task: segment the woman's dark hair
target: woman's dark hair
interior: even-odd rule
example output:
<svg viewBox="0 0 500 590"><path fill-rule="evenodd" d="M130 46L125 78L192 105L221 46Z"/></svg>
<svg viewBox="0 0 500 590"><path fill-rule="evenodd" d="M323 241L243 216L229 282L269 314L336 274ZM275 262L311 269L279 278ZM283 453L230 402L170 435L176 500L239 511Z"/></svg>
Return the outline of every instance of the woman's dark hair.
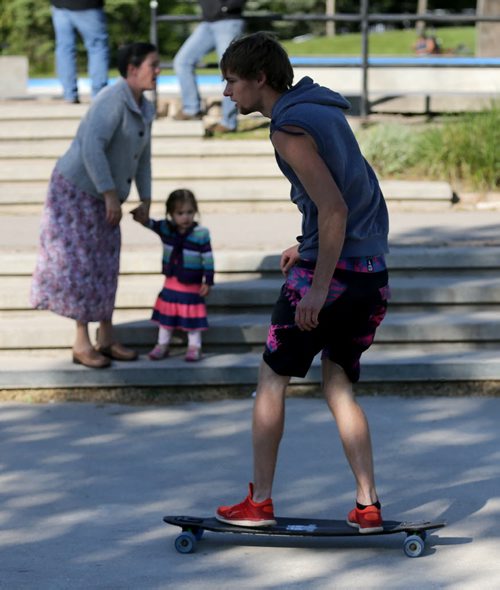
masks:
<svg viewBox="0 0 500 590"><path fill-rule="evenodd" d="M148 54L158 51L157 50L156 46L147 42L135 42L120 46L117 53L117 66L120 73L123 78L127 78L128 66L131 65L138 67L142 64Z"/></svg>
<svg viewBox="0 0 500 590"><path fill-rule="evenodd" d="M283 93L292 86L294 73L288 56L285 50L271 33L259 32L234 39L222 56L220 67L224 78L230 72L246 80L256 80L262 71L265 75L269 86L278 92Z"/></svg>
<svg viewBox="0 0 500 590"><path fill-rule="evenodd" d="M175 211L179 205L187 204L191 205L195 212L198 213L198 205L195 197L192 191L188 189L177 189L172 192L168 197L166 203L166 213L171 216Z"/></svg>

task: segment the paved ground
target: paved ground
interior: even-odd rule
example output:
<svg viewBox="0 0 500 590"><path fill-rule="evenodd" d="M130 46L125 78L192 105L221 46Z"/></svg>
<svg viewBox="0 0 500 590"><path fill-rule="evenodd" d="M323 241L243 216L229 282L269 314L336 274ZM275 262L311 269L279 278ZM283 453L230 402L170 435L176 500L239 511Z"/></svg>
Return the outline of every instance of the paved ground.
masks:
<svg viewBox="0 0 500 590"><path fill-rule="evenodd" d="M498 554L500 511L500 437L498 426L500 399L366 397L361 400L371 421L375 447L379 489L383 499L386 517L407 519L445 518L450 526L431 535L425 555L411 560L402 554L403 535L345 540L283 539L206 534L195 554L181 555L173 547L177 529L163 524L162 517L169 513L210 514L218 503L240 500L249 478L250 419L252 400L245 400L154 407L78 404L25 405L5 404L0 405L0 588L7 590L190 589L200 586L208 590L261 589L350 590L356 588L379 589L495 589L500 587L500 565ZM287 424L275 491L277 513L292 516L342 517L352 505L352 484L333 424L321 399L291 399L288 403Z"/></svg>

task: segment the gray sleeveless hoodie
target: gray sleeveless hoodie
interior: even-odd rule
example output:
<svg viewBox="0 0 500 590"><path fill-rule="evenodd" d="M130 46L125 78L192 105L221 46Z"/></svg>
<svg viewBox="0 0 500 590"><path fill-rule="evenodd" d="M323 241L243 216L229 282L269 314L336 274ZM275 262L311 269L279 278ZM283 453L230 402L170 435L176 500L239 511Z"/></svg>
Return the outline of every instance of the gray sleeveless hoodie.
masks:
<svg viewBox="0 0 500 590"><path fill-rule="evenodd" d="M271 114L271 133L287 125L300 127L314 138L320 155L325 162L341 192L348 208L346 234L341 257L374 256L388 252L388 211L376 175L362 155L358 144L343 112L350 106L346 99L336 92L315 83L308 77L304 77L276 101ZM291 183L291 200L296 204L303 216L299 250L301 258L312 260L317 259L318 241L317 209L290 166L276 154L277 164Z"/></svg>

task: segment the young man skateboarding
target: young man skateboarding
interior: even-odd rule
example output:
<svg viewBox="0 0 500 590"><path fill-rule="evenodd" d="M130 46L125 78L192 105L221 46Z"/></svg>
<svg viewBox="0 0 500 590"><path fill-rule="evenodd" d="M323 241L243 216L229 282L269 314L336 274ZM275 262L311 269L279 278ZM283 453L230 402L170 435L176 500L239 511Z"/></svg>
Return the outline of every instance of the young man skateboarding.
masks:
<svg viewBox="0 0 500 590"><path fill-rule="evenodd" d="M382 530L381 510L375 486L371 441L366 417L354 397L352 386L359 378L361 354L371 345L377 327L385 316L388 294L388 275L383 254L387 252L388 217L386 205L375 174L364 158L343 113L350 105L341 95L318 85L306 76L293 87L293 71L286 52L273 37L265 33L256 33L233 41L222 57L221 69L226 82L224 95L230 97L242 114L258 112L271 119L270 133L278 165L291 184L291 198L302 214L302 233L297 243L283 252L280 265L286 279L274 308L259 377L253 416L254 477L247 499L236 505L219 507L215 516L221 521L240 526L263 526L276 524L271 496L277 456L284 426L285 391L291 376L304 377L317 353L321 351L324 394L336 422L346 455L356 481L356 505L347 516L347 522L364 534Z"/></svg>

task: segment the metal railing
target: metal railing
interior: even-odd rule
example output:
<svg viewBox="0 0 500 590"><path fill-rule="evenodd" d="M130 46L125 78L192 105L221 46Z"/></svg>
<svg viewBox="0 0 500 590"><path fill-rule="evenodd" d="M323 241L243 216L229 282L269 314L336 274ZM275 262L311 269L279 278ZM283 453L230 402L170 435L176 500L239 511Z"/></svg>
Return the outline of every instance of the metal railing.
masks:
<svg viewBox="0 0 500 590"><path fill-rule="evenodd" d="M500 16L467 15L459 14L417 14L411 13L395 14L369 13L369 0L361 0L359 13L340 13L332 15L320 14L292 14L245 12L244 17L246 21L261 22L277 21L290 22L341 22L360 23L361 36L362 40L361 53L362 85L361 93L360 112L361 116L366 116L369 112L368 68L373 67L383 67L369 62L369 45L370 25L380 23L403 23L407 24L420 22L427 23L442 23L463 24L483 22L500 22ZM158 0L151 0L150 5L151 14L150 31L150 41L158 46L158 23L200 22L202 17L194 15L158 15Z"/></svg>

